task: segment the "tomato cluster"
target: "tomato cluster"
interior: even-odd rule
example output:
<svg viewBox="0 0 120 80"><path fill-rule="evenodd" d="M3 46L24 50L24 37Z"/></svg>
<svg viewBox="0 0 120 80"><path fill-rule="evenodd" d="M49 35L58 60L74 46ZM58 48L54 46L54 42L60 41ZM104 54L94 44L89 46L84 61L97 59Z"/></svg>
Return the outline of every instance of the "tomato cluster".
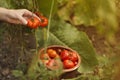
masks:
<svg viewBox="0 0 120 80"><path fill-rule="evenodd" d="M60 55L61 59L63 62L64 68L67 69L72 68L77 65L75 64L78 63L78 57L77 53L66 50L63 50Z"/></svg>
<svg viewBox="0 0 120 80"><path fill-rule="evenodd" d="M60 65L58 61L57 62L58 58L60 60L62 64L64 69L70 69L74 67L78 64L78 57L77 53L66 49L54 48L56 49L52 48L49 48L46 50L46 53L44 53L45 51L42 51L44 52L40 54L40 58L46 66L55 68L59 68Z"/></svg>
<svg viewBox="0 0 120 80"><path fill-rule="evenodd" d="M36 12L38 13L34 13L40 18L40 20L36 17L33 16L28 19L27 22L27 26L33 29L35 29L39 27L40 25L40 27L44 27L48 25L48 19L45 17L41 15L39 14L41 13Z"/></svg>

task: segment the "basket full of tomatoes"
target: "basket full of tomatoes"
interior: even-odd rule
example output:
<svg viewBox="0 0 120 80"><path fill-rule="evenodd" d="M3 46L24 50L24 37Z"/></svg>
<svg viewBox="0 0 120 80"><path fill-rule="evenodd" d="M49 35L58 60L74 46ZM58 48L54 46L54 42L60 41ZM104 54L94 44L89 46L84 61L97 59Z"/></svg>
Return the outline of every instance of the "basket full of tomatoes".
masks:
<svg viewBox="0 0 120 80"><path fill-rule="evenodd" d="M44 63L46 67L51 70L59 69L61 66L63 70L63 72L68 72L76 70L80 65L81 61L80 55L75 51L72 49L67 47L56 45L52 45L54 46L48 46L45 50L45 48L40 49L39 53L39 57L40 59L43 63L43 65Z"/></svg>

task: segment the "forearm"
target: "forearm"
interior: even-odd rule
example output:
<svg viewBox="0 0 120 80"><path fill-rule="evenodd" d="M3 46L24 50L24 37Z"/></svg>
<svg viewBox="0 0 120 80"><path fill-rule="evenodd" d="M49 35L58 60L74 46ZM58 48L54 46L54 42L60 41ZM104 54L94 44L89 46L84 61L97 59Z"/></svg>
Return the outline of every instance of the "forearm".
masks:
<svg viewBox="0 0 120 80"><path fill-rule="evenodd" d="M5 21L8 15L7 15L9 12L9 10L5 8L1 8L0 6L0 20Z"/></svg>

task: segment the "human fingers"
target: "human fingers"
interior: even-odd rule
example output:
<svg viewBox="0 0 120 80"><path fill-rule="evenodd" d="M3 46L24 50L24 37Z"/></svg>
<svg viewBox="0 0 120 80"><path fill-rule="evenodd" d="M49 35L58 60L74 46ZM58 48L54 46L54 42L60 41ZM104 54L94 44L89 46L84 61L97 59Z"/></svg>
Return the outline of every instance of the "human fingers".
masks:
<svg viewBox="0 0 120 80"><path fill-rule="evenodd" d="M18 16L19 21L24 25L28 24L27 23L27 20L22 16Z"/></svg>
<svg viewBox="0 0 120 80"><path fill-rule="evenodd" d="M37 15L30 11L26 9L24 9L24 13L23 16L28 17L26 16L31 17L37 17L41 22L41 20Z"/></svg>
<svg viewBox="0 0 120 80"><path fill-rule="evenodd" d="M22 24L20 20L11 18L7 18L6 21L13 24Z"/></svg>

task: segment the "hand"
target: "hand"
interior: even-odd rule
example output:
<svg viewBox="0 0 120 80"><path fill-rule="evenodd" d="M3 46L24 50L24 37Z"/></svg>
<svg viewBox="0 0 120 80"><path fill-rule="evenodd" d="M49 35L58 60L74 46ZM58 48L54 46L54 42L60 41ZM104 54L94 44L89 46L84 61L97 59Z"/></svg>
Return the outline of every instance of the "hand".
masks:
<svg viewBox="0 0 120 80"><path fill-rule="evenodd" d="M4 21L15 24L19 24L26 25L27 23L27 19L32 16L34 16L38 18L37 16L30 11L26 9L20 9L14 10L16 9L10 9L0 8L0 20ZM40 20L40 19L39 18L39 20Z"/></svg>

